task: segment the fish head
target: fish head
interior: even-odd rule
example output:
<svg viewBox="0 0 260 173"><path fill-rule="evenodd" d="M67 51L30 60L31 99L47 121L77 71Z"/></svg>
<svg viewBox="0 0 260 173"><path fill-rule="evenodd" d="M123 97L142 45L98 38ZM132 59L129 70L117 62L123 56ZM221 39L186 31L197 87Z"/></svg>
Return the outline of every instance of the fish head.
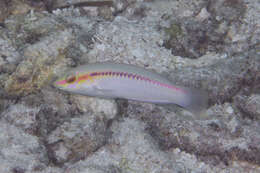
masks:
<svg viewBox="0 0 260 173"><path fill-rule="evenodd" d="M77 71L73 70L72 70L68 72L67 72L59 77L58 79L54 81L53 86L61 90L66 91L73 93L80 94L86 94L92 91L93 89L93 84L92 86L93 80L89 74L85 73L81 73Z"/></svg>

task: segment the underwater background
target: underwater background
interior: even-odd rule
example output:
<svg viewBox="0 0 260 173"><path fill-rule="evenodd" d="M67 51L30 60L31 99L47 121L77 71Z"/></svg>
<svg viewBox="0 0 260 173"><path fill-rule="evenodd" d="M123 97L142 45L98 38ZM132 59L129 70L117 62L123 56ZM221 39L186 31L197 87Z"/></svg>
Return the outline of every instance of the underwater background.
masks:
<svg viewBox="0 0 260 173"><path fill-rule="evenodd" d="M255 173L260 172L260 18L260 0L115 0L111 1L75 0L0 0L0 168L0 173L150 173L189 173L216 172L229 173L248 172ZM160 105L120 99L107 99L78 95L61 91L53 87L53 81L61 74L80 65L107 61L117 63L131 64L159 73L177 85L203 90L208 93L208 104L202 115L197 115L174 105Z"/></svg>

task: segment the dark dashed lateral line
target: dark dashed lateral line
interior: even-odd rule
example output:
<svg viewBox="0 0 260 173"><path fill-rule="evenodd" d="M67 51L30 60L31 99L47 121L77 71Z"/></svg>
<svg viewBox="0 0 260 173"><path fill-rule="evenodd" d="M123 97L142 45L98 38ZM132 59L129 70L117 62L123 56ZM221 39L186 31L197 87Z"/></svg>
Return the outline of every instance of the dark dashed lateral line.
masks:
<svg viewBox="0 0 260 173"><path fill-rule="evenodd" d="M125 72L115 72L109 71L107 72L93 72L89 74L91 77L104 76L109 76L113 77L111 76L122 77L126 77L130 79L134 79L144 81L150 82L150 83L164 87L172 89L176 91L179 91L186 92L180 88L175 87L171 85L165 84L155 80L149 79L149 78L138 75Z"/></svg>

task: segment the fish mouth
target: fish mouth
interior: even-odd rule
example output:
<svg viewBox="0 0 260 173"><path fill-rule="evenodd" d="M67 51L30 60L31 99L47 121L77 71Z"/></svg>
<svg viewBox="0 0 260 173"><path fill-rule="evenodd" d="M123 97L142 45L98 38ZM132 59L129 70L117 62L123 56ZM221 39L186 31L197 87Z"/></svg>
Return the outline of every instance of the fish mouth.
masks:
<svg viewBox="0 0 260 173"><path fill-rule="evenodd" d="M60 79L58 77L54 77L51 81L51 85L52 87L61 89L62 88L60 84L59 86L59 83Z"/></svg>
<svg viewBox="0 0 260 173"><path fill-rule="evenodd" d="M52 86L56 88L60 88L59 89L61 88L60 84L59 86L57 82L59 81L56 81L52 83Z"/></svg>
<svg viewBox="0 0 260 173"><path fill-rule="evenodd" d="M60 89L62 87L57 84L57 81L56 81L52 83L52 87Z"/></svg>

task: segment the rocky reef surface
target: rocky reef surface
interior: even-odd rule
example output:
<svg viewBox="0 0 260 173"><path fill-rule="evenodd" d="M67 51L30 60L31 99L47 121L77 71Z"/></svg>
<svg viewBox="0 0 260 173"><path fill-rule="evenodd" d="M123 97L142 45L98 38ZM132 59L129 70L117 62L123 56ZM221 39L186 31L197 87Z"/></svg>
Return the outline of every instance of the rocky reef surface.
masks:
<svg viewBox="0 0 260 173"><path fill-rule="evenodd" d="M102 0L98 5L60 8L58 4L82 3L83 1L58 0L51 3L46 0L32 1L13 0L9 2L0 0L0 130L0 172L13 173L164 173L239 172L260 172L260 4L259 0L164 0L115 0L107 6ZM110 100L70 94L58 90L52 86L53 80L63 72L78 65L105 61L132 64L156 71L166 76L176 84L194 88L199 88L208 92L209 104L203 115L196 115L175 106L166 106L123 100Z"/></svg>

